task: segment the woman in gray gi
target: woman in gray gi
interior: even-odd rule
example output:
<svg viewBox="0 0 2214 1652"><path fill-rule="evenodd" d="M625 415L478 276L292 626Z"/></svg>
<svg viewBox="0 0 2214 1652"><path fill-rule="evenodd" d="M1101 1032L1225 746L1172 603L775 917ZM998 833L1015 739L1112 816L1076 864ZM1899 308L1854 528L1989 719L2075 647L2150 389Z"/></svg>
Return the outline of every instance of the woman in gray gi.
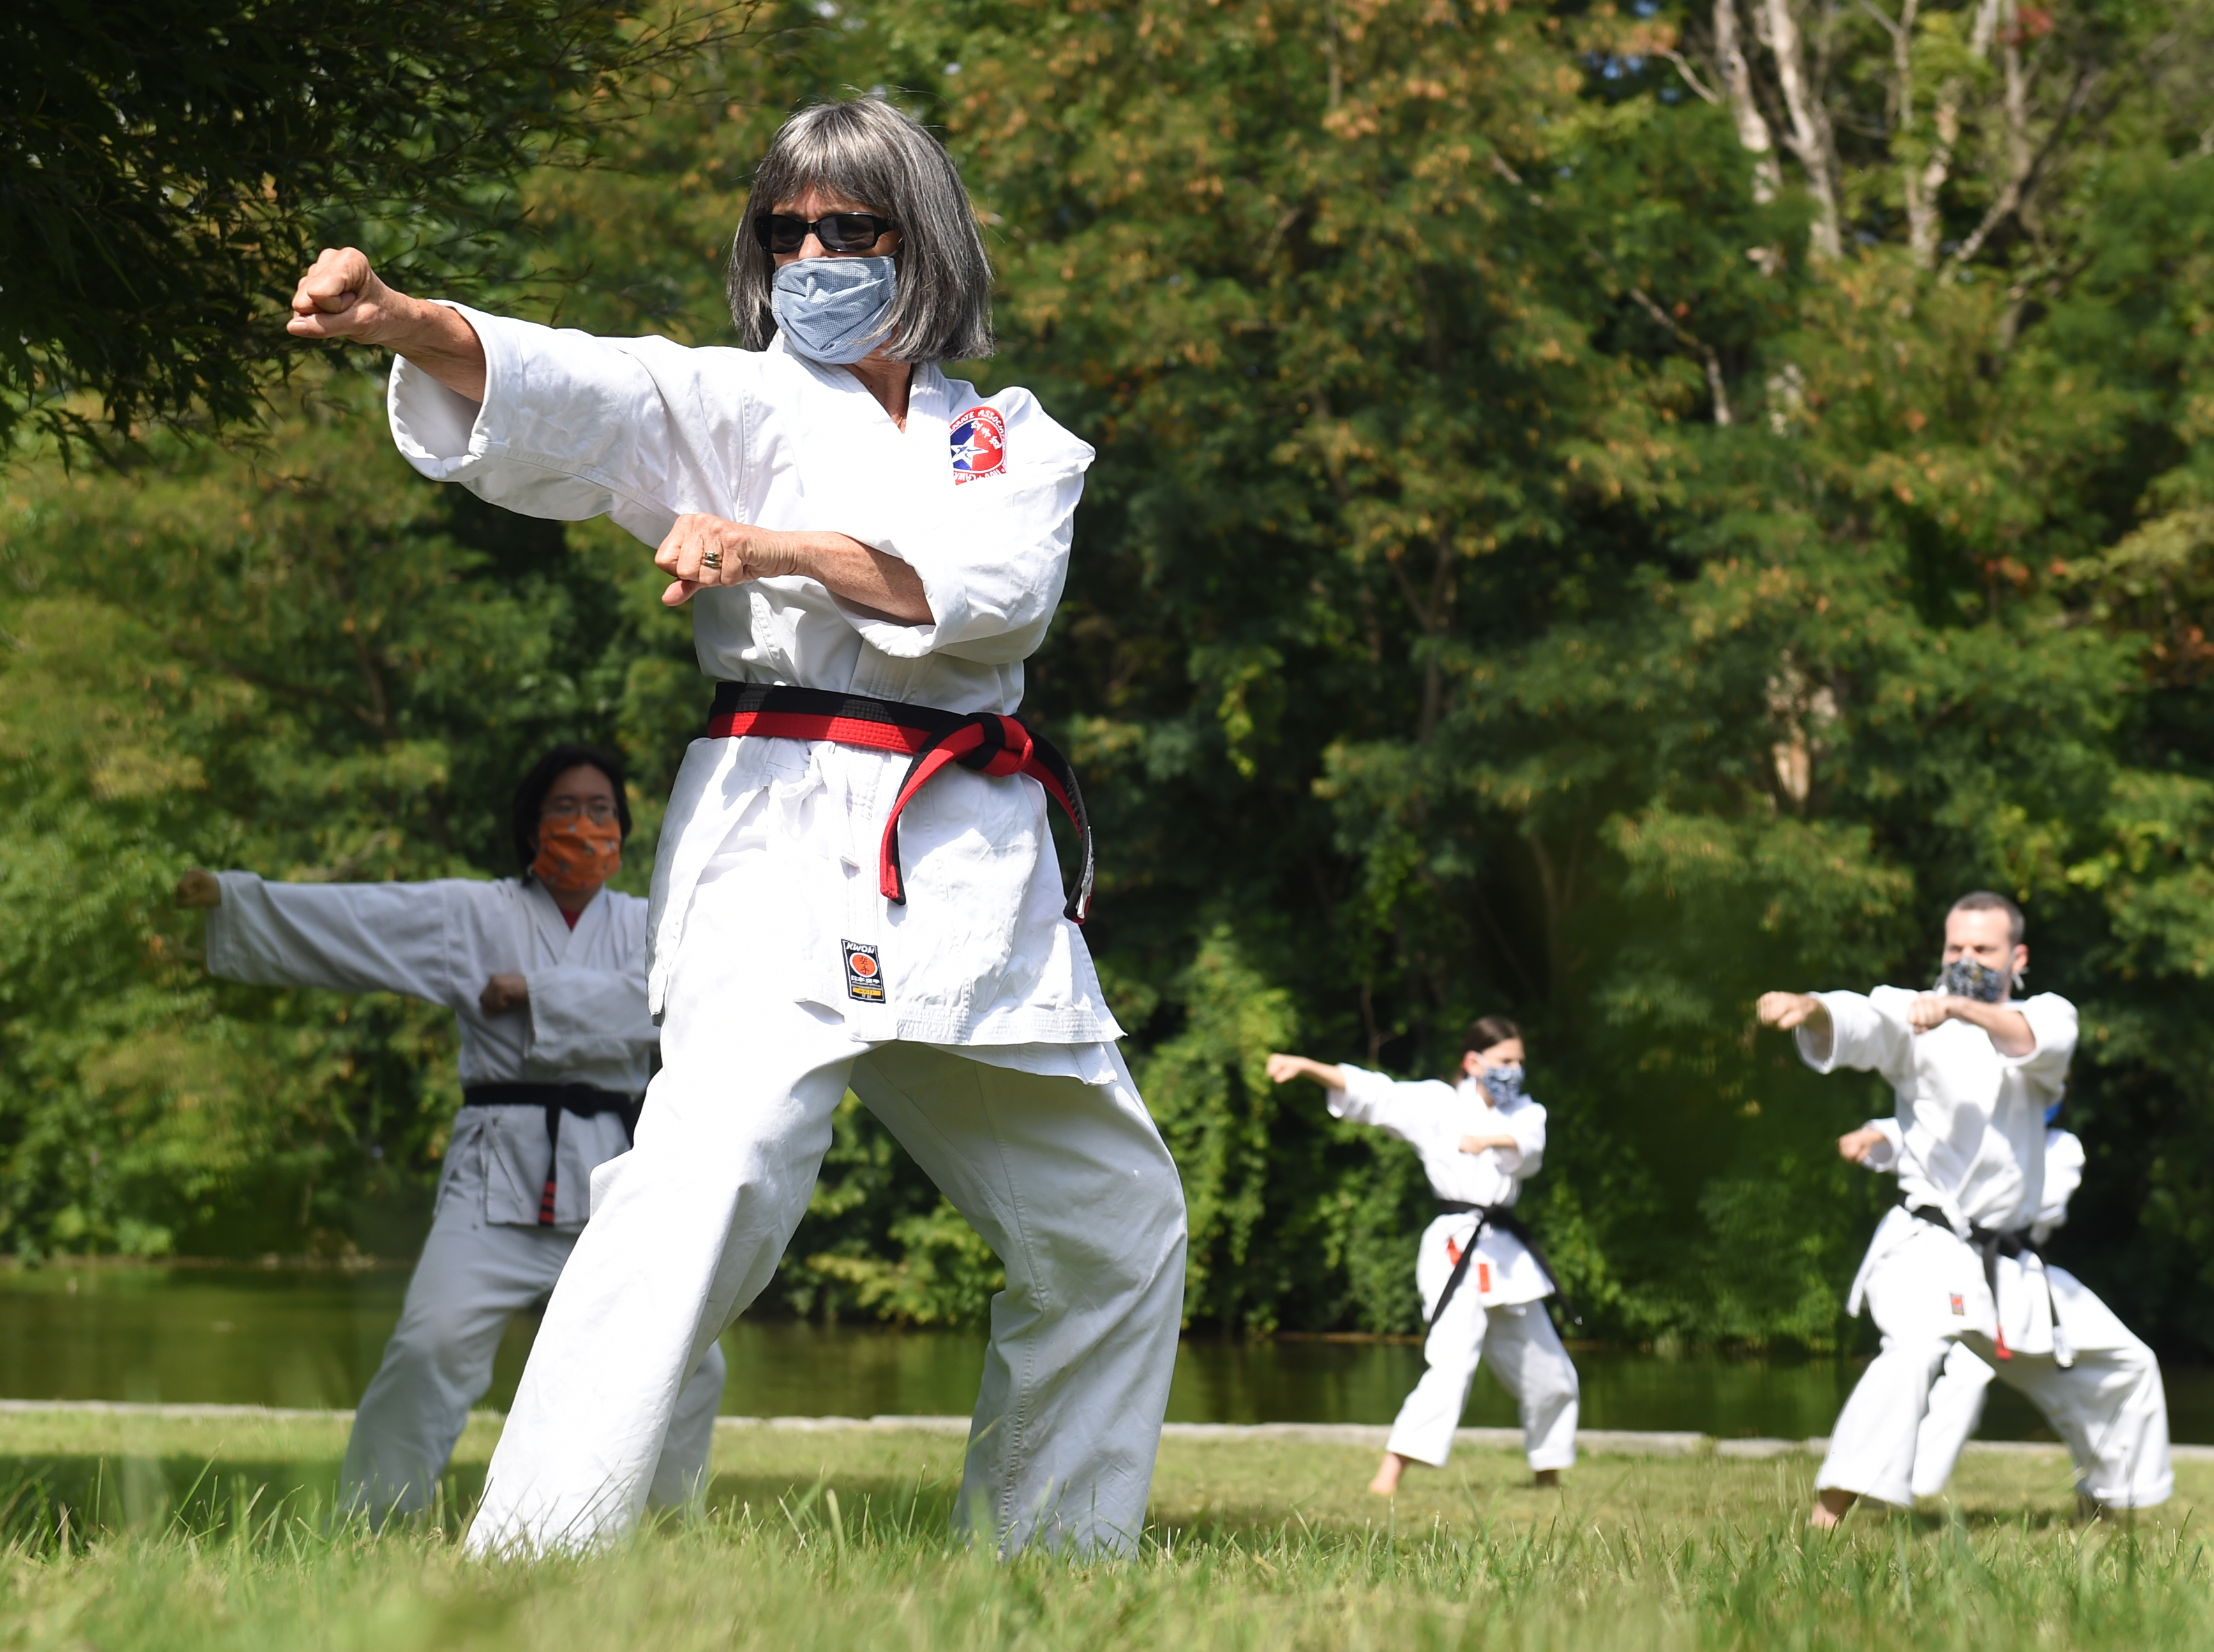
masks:
<svg viewBox="0 0 2214 1652"><path fill-rule="evenodd" d="M359 1405L344 1464L341 1502L376 1521L425 1509L471 1407L489 1386L496 1349L511 1317L545 1303L586 1221L592 1171L625 1152L658 1035L645 1009L645 902L607 890L630 826L620 759L585 746L565 745L548 752L520 783L512 822L523 877L487 881L270 884L251 872L187 872L175 891L179 905L208 909L207 966L217 977L261 984L401 993L446 1006L457 1019L464 1102L445 1155L431 1228L382 1362ZM649 1497L658 1506L685 1506L700 1492L725 1362L712 1344L684 1386Z"/></svg>

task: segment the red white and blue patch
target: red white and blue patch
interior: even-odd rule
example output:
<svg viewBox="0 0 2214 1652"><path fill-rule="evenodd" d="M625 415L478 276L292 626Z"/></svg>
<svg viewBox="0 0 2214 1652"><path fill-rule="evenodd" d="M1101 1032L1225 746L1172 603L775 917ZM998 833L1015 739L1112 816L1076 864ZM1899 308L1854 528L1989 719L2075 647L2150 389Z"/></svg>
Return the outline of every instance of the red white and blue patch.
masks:
<svg viewBox="0 0 2214 1652"><path fill-rule="evenodd" d="M1006 452L1006 424L1003 416L992 406L979 405L960 414L951 424L951 442L953 473L956 485L1004 472Z"/></svg>

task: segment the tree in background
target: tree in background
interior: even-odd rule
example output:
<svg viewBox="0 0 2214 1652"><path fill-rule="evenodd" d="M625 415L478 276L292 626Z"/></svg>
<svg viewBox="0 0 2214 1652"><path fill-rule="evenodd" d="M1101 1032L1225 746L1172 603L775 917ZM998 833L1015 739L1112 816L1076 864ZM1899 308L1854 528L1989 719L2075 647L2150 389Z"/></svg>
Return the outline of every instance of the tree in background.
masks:
<svg viewBox="0 0 2214 1652"><path fill-rule="evenodd" d="M992 384L1024 382L1098 448L1067 596L1029 692L1086 772L1105 873L1092 940L1191 1197L1194 1320L1223 1328L1412 1326L1403 1259L1428 1197L1409 1155L1330 1125L1313 1092L1266 1088L1259 1057L1291 1039L1407 1073L1442 1069L1469 1015L1505 1008L1533 1029L1533 1081L1559 1131L1530 1214L1596 1330L1616 1336L1835 1346L1841 1289L1883 1189L1828 1144L1887 1099L1804 1084L1785 1045L1749 1033L1757 990L1923 978L1937 914L1963 887L2006 887L2030 906L2037 978L2086 1009L2070 1106L2094 1164L2064 1247L2109 1297L2173 1348L2214 1349L2202 1187L2214 1169L2204 1088L2214 722L2206 713L2209 500L2201 476L2210 192L2202 11L2177 3L2073 18L1966 7L1599 11L1407 0L875 3L765 16L774 49L703 58L651 115L602 138L593 167L534 176L508 267L567 272L530 294L460 292L587 326L723 339L717 265L761 139L791 103L878 84L943 125L985 210L1004 283ZM645 553L605 529L520 523L419 484L380 444L371 391L339 379L257 466L184 450L124 486L37 472L9 501L0 760L37 810L0 856L14 929L0 1067L9 1245L385 1243L365 1219L426 1186L448 1097L422 1027L390 1005L244 1004L199 980L159 893L192 860L250 859L275 872L495 870L504 754L552 729L621 738L650 814L701 709L686 638L636 582ZM979 1313L994 1271L865 1115L849 1113L779 1289L793 1308L942 1321ZM384 722L368 717L362 638L390 688Z"/></svg>
<svg viewBox="0 0 2214 1652"><path fill-rule="evenodd" d="M401 282L480 261L498 248L517 175L606 125L628 90L715 37L743 27L745 5L700 9L651 28L631 10L585 0L494 0L461 8L416 0L356 9L223 0L23 0L0 15L0 48L11 69L0 95L0 243L8 248L0 292L0 444L26 417L50 433L82 442L150 420L251 418L264 386L299 353L265 320L318 247L333 239L366 241Z"/></svg>

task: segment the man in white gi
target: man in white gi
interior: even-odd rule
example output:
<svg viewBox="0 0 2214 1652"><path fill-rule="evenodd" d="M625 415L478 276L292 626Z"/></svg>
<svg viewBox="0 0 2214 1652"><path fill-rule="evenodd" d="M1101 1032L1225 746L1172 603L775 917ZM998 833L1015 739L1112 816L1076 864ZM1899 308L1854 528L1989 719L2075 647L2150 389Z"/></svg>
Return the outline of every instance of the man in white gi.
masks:
<svg viewBox="0 0 2214 1652"><path fill-rule="evenodd" d="M1427 1319L1426 1373L1402 1405L1370 1491L1390 1497L1410 1462L1445 1465L1480 1360L1488 1355L1500 1383L1520 1402L1527 1460L1539 1487L1557 1485L1560 1469L1573 1465L1580 1402L1579 1378L1542 1302L1557 1288L1528 1233L1510 1213L1524 1182L1538 1171L1545 1144L1545 1109L1523 1093L1525 1045L1513 1021L1488 1015L1473 1023L1465 1035L1460 1082L1398 1082L1347 1064L1327 1064L1285 1052L1269 1055L1266 1070L1277 1084L1309 1076L1324 1087L1331 1115L1380 1128L1413 1145L1420 1155L1441 1209L1419 1242L1416 1278Z"/></svg>
<svg viewBox="0 0 2214 1652"><path fill-rule="evenodd" d="M657 550L670 604L692 603L699 661L718 684L706 735L691 747L669 802L653 885L650 997L664 1039L633 1151L595 1179L593 1218L552 1298L468 1541L474 1553L525 1554L592 1545L633 1526L687 1370L768 1281L809 1200L840 1098L850 1085L982 1234L1004 1264L957 1515L1004 1551L1031 1542L1128 1549L1141 1531L1179 1332L1185 1225L1177 1173L1129 1076L1080 928L1092 880L1081 799L1065 759L1018 716L1024 672L1059 602L1089 449L1019 388L984 395L936 365L989 353L989 271L972 208L950 156L915 121L865 98L804 110L785 125L761 163L729 268L741 350L563 332L393 292L356 250L327 251L299 283L291 331L390 347L392 435L417 470L524 514L572 521L604 514ZM1076 819L1082 867L1067 903L1046 815L1049 799Z"/></svg>
<svg viewBox="0 0 2214 1652"><path fill-rule="evenodd" d="M545 1303L584 1226L593 1171L629 1150L631 1125L658 1037L645 1009L645 902L605 889L630 824L619 759L571 744L551 751L525 776L514 798L513 833L523 877L486 881L270 884L250 872L187 872L176 890L180 905L207 908L207 964L216 976L260 984L401 993L448 1007L456 1017L464 1100L444 1156L431 1229L383 1360L358 1405L342 1471L341 1503L376 1521L425 1509L471 1407L490 1385L496 1349L512 1316ZM657 1507L688 1508L701 1492L725 1366L719 1346L710 1344L689 1374L650 1487Z"/></svg>
<svg viewBox="0 0 2214 1652"><path fill-rule="evenodd" d="M1882 1336L1881 1349L1848 1399L1835 1428L1809 1525L1832 1527L1860 1495L1902 1507L1911 1503L1917 1442L1934 1382L1959 1342L2035 1402L2071 1446L2085 1508L2148 1507L2171 1495L2165 1403L2156 1362L2088 1290L2062 1308L2056 1337L2052 1271L2023 1255L2025 1234L2045 1207L2045 1113L2062 1094L2077 1033L2074 1007L2053 994L2015 1002L2011 988L2028 966L2021 910L2004 896L1981 891L1962 898L1947 916L1942 976L1932 992L1880 986L1872 994L1768 992L1756 1007L1762 1023L1795 1032L1801 1058L1820 1072L1844 1067L1881 1072L1897 1094L1900 1202L1879 1225L1850 1293L1849 1312L1857 1314L1864 1296Z"/></svg>
<svg viewBox="0 0 2214 1652"><path fill-rule="evenodd" d="M1930 1404L1915 1440L1913 1494L1918 1499L1942 1496L1966 1445L1984 1417L1984 1404L1995 1373L1962 1342L1954 1342L1930 1391ZM2068 1203L2083 1182L2083 1142L2051 1120L2059 1115L2059 1102L2046 1108L2046 1202L2037 1213L2021 1260L2046 1270L2056 1292L2063 1277L2078 1291L2084 1288L2036 1254L2068 1218ZM1846 1161L1880 1172L1894 1172L1899 1166L1899 1119L1873 1119L1838 1138L1838 1152ZM2054 1337L2065 1345L2065 1315L2059 1315Z"/></svg>

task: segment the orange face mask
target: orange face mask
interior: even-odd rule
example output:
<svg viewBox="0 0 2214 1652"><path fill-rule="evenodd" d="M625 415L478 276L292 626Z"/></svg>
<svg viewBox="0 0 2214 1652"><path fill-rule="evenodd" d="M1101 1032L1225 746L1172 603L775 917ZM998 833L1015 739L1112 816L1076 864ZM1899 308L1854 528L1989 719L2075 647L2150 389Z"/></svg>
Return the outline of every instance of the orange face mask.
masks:
<svg viewBox="0 0 2214 1652"><path fill-rule="evenodd" d="M570 891L602 884L613 877L620 867L621 835L617 822L596 823L584 817L544 822L540 828L539 847L530 870L551 889Z"/></svg>

